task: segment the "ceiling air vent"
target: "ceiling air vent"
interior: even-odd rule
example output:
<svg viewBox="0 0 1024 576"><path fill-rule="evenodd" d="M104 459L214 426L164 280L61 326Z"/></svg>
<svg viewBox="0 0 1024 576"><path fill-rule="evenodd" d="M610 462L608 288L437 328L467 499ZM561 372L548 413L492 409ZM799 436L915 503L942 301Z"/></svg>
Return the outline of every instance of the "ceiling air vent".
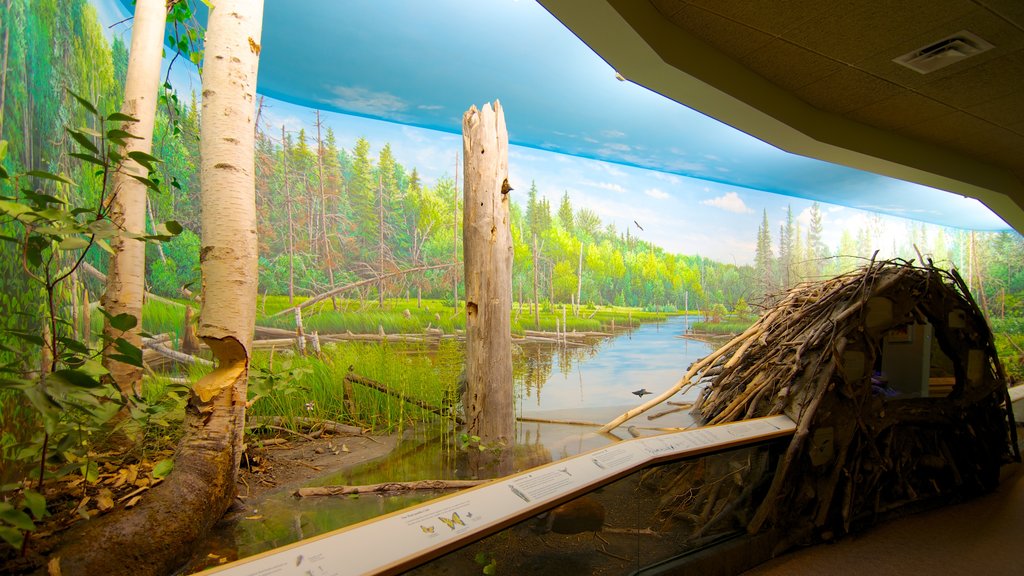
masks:
<svg viewBox="0 0 1024 576"><path fill-rule="evenodd" d="M994 46L969 31L963 30L950 36L896 58L892 61L923 74L940 69L991 49Z"/></svg>

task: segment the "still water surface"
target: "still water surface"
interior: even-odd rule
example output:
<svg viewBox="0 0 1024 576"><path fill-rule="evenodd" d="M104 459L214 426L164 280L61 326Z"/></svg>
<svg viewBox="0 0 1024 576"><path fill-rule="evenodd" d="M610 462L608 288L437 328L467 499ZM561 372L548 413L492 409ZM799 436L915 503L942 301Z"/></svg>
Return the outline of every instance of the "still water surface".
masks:
<svg viewBox="0 0 1024 576"><path fill-rule="evenodd" d="M604 423L640 403L632 391L645 388L656 394L672 386L693 362L713 351L709 345L680 337L696 317L678 316L661 323L645 324L628 333L583 347L561 347L553 345L523 346L516 361L517 414L529 418ZM200 558L209 552L226 557L245 557L385 514L437 497L440 493L426 492L380 496L340 497L298 499L290 495L298 486L288 486L245 505L250 509L236 523L219 528L212 547L199 553ZM392 454L349 470L316 478L306 485L357 485L393 481L468 478L465 454L451 448L451 432L408 431ZM516 469L526 469L609 444L616 437L595 434L592 427L529 421L518 424ZM657 433L653 428L687 426L693 422L684 410L651 422L643 415L629 422L641 429L633 431L645 435ZM692 401L698 392L694 390L674 397L672 401ZM629 437L622 428L616 432L618 437Z"/></svg>

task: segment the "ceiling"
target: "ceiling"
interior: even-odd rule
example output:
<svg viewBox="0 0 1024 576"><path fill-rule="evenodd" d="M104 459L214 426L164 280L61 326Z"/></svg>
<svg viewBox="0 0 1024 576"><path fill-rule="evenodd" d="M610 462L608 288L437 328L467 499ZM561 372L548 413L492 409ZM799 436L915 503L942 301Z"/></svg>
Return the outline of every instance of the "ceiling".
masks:
<svg viewBox="0 0 1024 576"><path fill-rule="evenodd" d="M459 134L464 110L500 98L506 116L511 144L686 176L686 186L696 189L707 182L798 197L956 227L983 230L1024 229L1024 171L1018 150L1024 150L1021 86L1024 64L1021 0L921 0L690 0L430 0L265 0L258 92L300 106ZM970 29L996 46L987 52L924 76L890 63L893 58L960 29ZM132 0L89 0L118 10L111 20L122 21L132 11Z"/></svg>
<svg viewBox="0 0 1024 576"><path fill-rule="evenodd" d="M1018 231L1024 231L1024 3L1019 0L841 0L633 0L540 0L541 4L628 79L784 149L797 153L950 191L981 200ZM895 58L965 30L992 44L993 48L923 75L893 62Z"/></svg>

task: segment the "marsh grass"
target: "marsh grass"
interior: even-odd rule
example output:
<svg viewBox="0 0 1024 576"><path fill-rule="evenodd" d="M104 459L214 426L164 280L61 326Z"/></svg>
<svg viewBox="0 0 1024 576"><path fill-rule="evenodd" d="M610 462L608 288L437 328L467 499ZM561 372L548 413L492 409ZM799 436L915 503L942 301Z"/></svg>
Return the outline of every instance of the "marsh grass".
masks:
<svg viewBox="0 0 1024 576"><path fill-rule="evenodd" d="M716 323L710 322L697 322L692 325L692 329L694 332L718 335L732 335L741 333L753 324L753 320L749 321L730 320Z"/></svg>
<svg viewBox="0 0 1024 576"><path fill-rule="evenodd" d="M422 300L418 308L416 299L388 299L382 308L375 302L362 302L355 300L337 299L337 310L330 301L320 302L303 311L303 326L306 331L317 331L324 334L349 332L358 333L377 333L381 330L389 334L421 333L428 328L440 329L449 334L466 328L464 312L454 313L452 307L439 300ZM557 330L598 331L610 325L614 318L618 327L627 327L631 320L634 326L647 322L664 320L669 314L662 312L650 312L635 308L583 306L577 318L567 305L565 314L561 304L542 303L537 326L529 304L512 303L512 333L521 335L524 330L537 330L553 332ZM295 330L295 322L292 314L270 317L275 313L289 307L287 298L279 296L259 297L260 325ZM303 300L296 297L296 304Z"/></svg>
<svg viewBox="0 0 1024 576"><path fill-rule="evenodd" d="M280 370L283 364L298 375L296 381L280 386L253 404L249 413L255 416L279 416L288 419L302 416L320 420L328 420L368 427L380 432L391 432L425 421L443 421L440 417L402 400L407 397L441 408L446 393L455 387L458 374L461 369L459 343L443 342L437 347L399 345L386 343L342 343L325 346L323 359L280 354L258 353L253 357L254 370ZM344 379L350 368L357 374L383 384L399 396L392 396L356 383L352 384L354 411L350 414L346 408Z"/></svg>

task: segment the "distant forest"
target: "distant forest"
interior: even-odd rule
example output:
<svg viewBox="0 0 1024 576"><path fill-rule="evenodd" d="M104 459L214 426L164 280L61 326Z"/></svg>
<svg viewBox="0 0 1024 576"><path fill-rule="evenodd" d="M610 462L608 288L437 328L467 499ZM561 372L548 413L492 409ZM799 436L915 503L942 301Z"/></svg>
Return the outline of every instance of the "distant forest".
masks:
<svg viewBox="0 0 1024 576"><path fill-rule="evenodd" d="M875 246L884 222L879 217L862 230L844 230L838 246L826 246L820 206L812 205L810 225L801 226L791 211L782 224L771 225L766 212L759 230L736 230L735 235L757 241L753 266L717 262L694 253L674 254L602 221L591 208L573 205L567 192L554 201L540 195L536 183L516 183L511 221L514 244L513 300L546 302L633 306L654 309L710 310L715 304L731 310L762 299L800 281L841 273L881 250L882 255L918 259L918 254L959 268L992 314L1024 315L1024 243L1018 233L983 234L908 223L904 240L893 246ZM262 124L258 127L256 160L260 247L260 294L305 296L365 280L348 297L368 299L404 296L454 300L462 267L446 266L461 259L461 193L456 176L442 177L428 187L413 166L405 166L386 143L340 142L323 120L297 131ZM10 173L39 169L64 174L81 185L57 191L75 205L97 200L91 167L70 155L71 143L65 128L87 126L87 118L68 90L92 102L105 113L119 108L127 66L128 50L119 38L109 44L88 0L9 0L0 6L4 50L0 81L0 138L9 143L3 164ZM178 96L168 89L159 107L153 154L162 160L158 176L165 192L150 195L150 221L177 220L185 230L173 240L147 248L149 290L173 298L198 287L199 219L198 131L200 107L195 94ZM19 326L32 318L11 316L11 310L31 310L38 297L24 278L20 256L10 242L0 243L0 271L5 281L0 300L0 322ZM106 270L105 253L95 249L88 258L95 269ZM92 301L102 285L82 279ZM0 221L0 235L11 236L17 227ZM451 174L458 174L454 149Z"/></svg>

